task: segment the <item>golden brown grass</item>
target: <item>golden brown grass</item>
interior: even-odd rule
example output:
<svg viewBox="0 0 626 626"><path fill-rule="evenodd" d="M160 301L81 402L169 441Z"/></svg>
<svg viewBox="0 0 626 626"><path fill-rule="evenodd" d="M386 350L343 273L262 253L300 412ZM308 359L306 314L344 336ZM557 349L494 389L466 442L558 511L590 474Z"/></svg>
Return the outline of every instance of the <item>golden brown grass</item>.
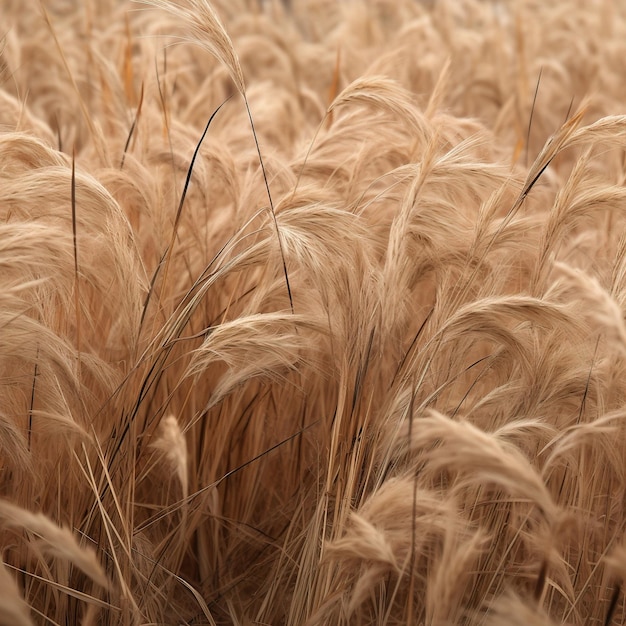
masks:
<svg viewBox="0 0 626 626"><path fill-rule="evenodd" d="M2 6L0 71L0 624L291 624L427 624L619 624L626 618L623 584L626 577L626 105L626 9L621 2L448 1L215 0L67 2L9 1Z"/></svg>

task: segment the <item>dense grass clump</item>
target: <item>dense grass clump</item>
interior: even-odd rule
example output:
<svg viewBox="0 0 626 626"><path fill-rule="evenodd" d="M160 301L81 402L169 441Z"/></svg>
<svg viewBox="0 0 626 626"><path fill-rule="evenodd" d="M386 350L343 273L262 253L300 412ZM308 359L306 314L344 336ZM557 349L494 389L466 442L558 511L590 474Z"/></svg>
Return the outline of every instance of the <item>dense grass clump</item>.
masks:
<svg viewBox="0 0 626 626"><path fill-rule="evenodd" d="M626 618L622 588L626 573L626 115L626 8L623 3L376 0L180 0L124 1L7 0L0 15L0 531L0 624L167 624L378 625L619 624Z"/></svg>

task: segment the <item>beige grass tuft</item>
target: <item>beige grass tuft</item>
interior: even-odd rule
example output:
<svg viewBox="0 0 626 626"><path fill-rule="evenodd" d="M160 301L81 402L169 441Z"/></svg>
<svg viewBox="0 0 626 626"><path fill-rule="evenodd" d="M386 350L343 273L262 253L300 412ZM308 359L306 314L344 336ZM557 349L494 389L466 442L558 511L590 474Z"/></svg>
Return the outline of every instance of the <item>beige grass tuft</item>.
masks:
<svg viewBox="0 0 626 626"><path fill-rule="evenodd" d="M175 0L78 2L5 0L0 24L0 624L171 624L382 625L617 624L625 620L626 296L626 89L622 72L626 49L626 9L623 3L383 0Z"/></svg>

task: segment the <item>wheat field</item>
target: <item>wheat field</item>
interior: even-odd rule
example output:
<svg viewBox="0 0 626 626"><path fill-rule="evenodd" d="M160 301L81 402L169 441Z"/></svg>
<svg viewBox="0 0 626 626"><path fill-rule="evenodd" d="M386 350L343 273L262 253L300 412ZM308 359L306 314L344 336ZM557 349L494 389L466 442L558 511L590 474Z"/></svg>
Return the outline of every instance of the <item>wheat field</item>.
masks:
<svg viewBox="0 0 626 626"><path fill-rule="evenodd" d="M0 621L1 625L397 625L614 625L626 621L626 185L626 3L617 1L446 0L3 0L0 21Z"/></svg>

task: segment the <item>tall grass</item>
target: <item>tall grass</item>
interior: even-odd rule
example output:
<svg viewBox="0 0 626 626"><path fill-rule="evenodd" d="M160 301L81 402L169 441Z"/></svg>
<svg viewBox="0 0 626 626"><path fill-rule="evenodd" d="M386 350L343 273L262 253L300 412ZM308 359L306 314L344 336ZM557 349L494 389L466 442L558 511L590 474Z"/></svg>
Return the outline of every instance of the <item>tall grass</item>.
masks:
<svg viewBox="0 0 626 626"><path fill-rule="evenodd" d="M626 180L623 60L626 50L626 9L619 3L458 1L365 1L154 0L150 2L8 2L2 7L0 74L0 624L386 624L616 624L624 621L626 490Z"/></svg>

